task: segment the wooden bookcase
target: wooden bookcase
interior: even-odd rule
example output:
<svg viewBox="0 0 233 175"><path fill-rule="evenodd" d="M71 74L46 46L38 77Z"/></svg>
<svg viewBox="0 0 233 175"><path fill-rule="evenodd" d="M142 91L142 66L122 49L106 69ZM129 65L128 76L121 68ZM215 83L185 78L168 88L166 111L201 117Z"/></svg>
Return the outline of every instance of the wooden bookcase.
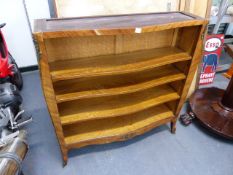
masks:
<svg viewBox="0 0 233 175"><path fill-rule="evenodd" d="M34 35L39 45L39 61L42 84L45 97L63 156L64 161L66 165L68 150L94 144L101 144L125 140L144 133L160 125L170 122L172 132L175 132L175 124L181 108L184 102L198 63L201 58L203 37L207 21L194 15L178 12L156 13L125 15L54 19L41 19L35 21Z"/></svg>

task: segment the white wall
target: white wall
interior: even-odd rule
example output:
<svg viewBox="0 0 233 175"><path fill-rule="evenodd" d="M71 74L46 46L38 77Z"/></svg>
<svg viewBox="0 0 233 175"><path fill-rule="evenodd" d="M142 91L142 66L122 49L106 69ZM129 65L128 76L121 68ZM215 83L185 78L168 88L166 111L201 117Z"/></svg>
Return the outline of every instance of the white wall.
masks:
<svg viewBox="0 0 233 175"><path fill-rule="evenodd" d="M29 18L32 28L33 28L33 23L34 19L49 18L50 18L49 8L48 4L48 0L25 0L27 10Z"/></svg>
<svg viewBox="0 0 233 175"><path fill-rule="evenodd" d="M0 23L6 22L7 24L3 29L3 31L9 50L18 63L19 67L25 67L33 65L37 65L37 59L35 49L33 44L31 31L29 25L26 14L25 9L23 5L23 0L0 0ZM49 17L49 12L48 7L47 0L26 0L27 4L30 9L29 13L31 22L35 18ZM42 11L41 9L42 6Z"/></svg>
<svg viewBox="0 0 233 175"><path fill-rule="evenodd" d="M85 16L98 15L120 14L137 13L155 12L174 11L178 10L178 4L179 6L178 0L56 0L58 12L58 16L61 17Z"/></svg>

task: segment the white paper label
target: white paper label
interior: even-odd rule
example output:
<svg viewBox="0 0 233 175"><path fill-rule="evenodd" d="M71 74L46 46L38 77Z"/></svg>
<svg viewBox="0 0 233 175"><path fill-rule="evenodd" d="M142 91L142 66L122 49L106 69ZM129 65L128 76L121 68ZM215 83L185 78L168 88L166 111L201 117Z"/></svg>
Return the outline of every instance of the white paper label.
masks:
<svg viewBox="0 0 233 175"><path fill-rule="evenodd" d="M142 29L140 28L136 28L135 31L135 33L141 33Z"/></svg>

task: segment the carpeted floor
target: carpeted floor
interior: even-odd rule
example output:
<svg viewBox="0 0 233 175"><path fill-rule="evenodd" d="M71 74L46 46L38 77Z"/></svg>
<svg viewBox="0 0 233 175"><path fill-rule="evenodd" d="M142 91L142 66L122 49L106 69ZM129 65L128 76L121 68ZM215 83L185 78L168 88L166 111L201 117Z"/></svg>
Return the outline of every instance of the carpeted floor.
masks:
<svg viewBox="0 0 233 175"><path fill-rule="evenodd" d="M171 134L168 126L162 126L155 129L148 133L125 142L119 142L103 145L95 146L91 146L84 148L70 151L68 165L63 168L59 147L52 124L50 119L41 88L40 83L39 73L35 71L24 74L24 81L25 85L22 93L24 100L24 106L25 110L33 115L33 123L27 126L28 136L28 141L30 146L29 151L23 164L23 170L25 175L172 175L233 175L233 141L229 141L216 136L204 129L195 122L186 128L178 123L176 134ZM228 81L220 75L218 75L215 82L218 87L225 88ZM183 112L185 111L186 107L184 107Z"/></svg>

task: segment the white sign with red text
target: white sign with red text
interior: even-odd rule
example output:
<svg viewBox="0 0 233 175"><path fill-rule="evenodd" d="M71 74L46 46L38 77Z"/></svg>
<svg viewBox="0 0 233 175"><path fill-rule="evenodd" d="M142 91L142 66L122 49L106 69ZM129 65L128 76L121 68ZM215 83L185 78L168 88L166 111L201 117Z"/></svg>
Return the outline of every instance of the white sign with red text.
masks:
<svg viewBox="0 0 233 175"><path fill-rule="evenodd" d="M199 84L203 85L206 84L211 84L214 80L215 75L219 60L222 48L222 46L224 42L224 35L222 34L215 34L211 35L207 35L205 45L204 49L205 51L203 57L202 67Z"/></svg>

